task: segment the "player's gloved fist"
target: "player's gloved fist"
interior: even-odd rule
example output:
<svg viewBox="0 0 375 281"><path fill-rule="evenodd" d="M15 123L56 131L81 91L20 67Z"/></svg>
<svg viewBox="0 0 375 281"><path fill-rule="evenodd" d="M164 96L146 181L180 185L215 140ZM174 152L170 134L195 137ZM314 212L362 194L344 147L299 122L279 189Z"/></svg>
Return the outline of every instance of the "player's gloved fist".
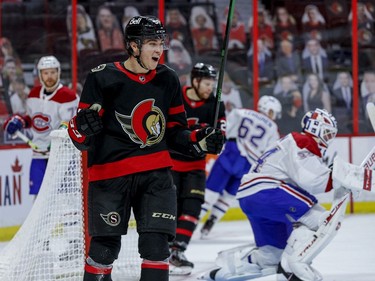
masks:
<svg viewBox="0 0 375 281"><path fill-rule="evenodd" d="M77 130L82 134L86 136L91 136L100 133L103 128L102 120L97 111L90 109L81 109L83 110L79 111L76 117L76 122Z"/></svg>
<svg viewBox="0 0 375 281"><path fill-rule="evenodd" d="M191 152L196 156L204 156L205 153L216 154L220 153L224 143L224 138L223 134L221 130L210 127L198 129L192 132L190 137L191 139Z"/></svg>
<svg viewBox="0 0 375 281"><path fill-rule="evenodd" d="M8 133L12 135L18 131L25 127L26 123L24 119L19 115L13 115L13 116L7 119L4 124L4 130Z"/></svg>

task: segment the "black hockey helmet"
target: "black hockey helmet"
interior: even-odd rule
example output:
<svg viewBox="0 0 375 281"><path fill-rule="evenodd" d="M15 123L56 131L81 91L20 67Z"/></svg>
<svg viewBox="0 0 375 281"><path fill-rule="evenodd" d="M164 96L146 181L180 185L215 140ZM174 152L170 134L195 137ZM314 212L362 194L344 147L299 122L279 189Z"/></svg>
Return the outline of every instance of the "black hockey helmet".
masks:
<svg viewBox="0 0 375 281"><path fill-rule="evenodd" d="M144 39L160 39L164 40L164 50L168 49L168 36L165 28L161 22L157 17L151 16L136 16L131 19L126 26L124 31L125 37L126 49L131 52L130 43L132 41L136 42L140 50Z"/></svg>
<svg viewBox="0 0 375 281"><path fill-rule="evenodd" d="M196 63L193 68L191 72L191 80L193 80L195 78L210 78L215 79L217 74L215 69L212 65L201 63Z"/></svg>

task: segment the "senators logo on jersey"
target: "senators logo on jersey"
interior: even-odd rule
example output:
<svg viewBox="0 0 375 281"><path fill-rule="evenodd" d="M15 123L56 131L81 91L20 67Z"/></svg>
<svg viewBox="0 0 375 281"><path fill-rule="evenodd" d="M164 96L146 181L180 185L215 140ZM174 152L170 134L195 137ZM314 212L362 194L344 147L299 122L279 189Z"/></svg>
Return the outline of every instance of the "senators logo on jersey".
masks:
<svg viewBox="0 0 375 281"><path fill-rule="evenodd" d="M161 141L165 133L166 122L164 116L162 112L158 107L154 106L155 100L153 99L147 99L137 104L133 110L131 116L128 116L115 112L117 120L121 125L124 131L128 134L132 141L141 145L140 147L143 148L147 146L150 146Z"/></svg>

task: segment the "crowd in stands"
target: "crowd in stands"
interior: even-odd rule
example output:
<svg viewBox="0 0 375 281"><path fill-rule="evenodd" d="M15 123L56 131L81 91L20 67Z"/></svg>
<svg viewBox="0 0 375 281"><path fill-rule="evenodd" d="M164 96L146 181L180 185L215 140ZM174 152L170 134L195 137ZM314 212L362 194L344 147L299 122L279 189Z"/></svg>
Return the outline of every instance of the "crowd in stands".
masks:
<svg viewBox="0 0 375 281"><path fill-rule="evenodd" d="M352 133L352 113L351 40L351 1L340 0L332 1L287 1L261 1L257 13L258 40L257 45L258 81L261 95L270 94L279 98L283 105L283 117L279 124L282 134L299 128L299 120L305 111L318 107L324 108L341 118L343 124L339 133ZM177 71L182 85L190 84L189 71L194 63L202 58L219 68L220 53L228 15L228 3L224 1L166 1L165 25L170 35L170 48L165 57L165 62ZM156 5L139 1L132 3L128 1L79 1L77 8L77 41L79 82L82 83L87 71L98 64L116 59L124 60L126 55L122 30L130 18L136 15L157 13ZM229 48L227 70L223 84L223 97L227 105L227 111L234 107L250 107L252 103L253 64L254 56L252 37L254 26L251 8L248 1L238 0L234 11L228 47ZM366 123L363 107L366 101L375 99L375 91L366 86L366 80L375 75L375 51L374 24L375 8L371 1L359 1L357 6L360 82L361 103L360 118ZM6 93L0 103L0 115L7 115L10 110L21 111L24 98L32 85L26 85L23 77L21 61L11 46L12 36L0 38L1 53L0 62L2 86ZM69 46L72 31L71 22L72 8L67 4L64 13L64 26ZM63 47L59 40L55 40L59 47L52 50L57 57L64 62L63 54L55 53ZM236 98L232 101L228 99L229 93L233 93ZM22 59L28 59L25 55Z"/></svg>

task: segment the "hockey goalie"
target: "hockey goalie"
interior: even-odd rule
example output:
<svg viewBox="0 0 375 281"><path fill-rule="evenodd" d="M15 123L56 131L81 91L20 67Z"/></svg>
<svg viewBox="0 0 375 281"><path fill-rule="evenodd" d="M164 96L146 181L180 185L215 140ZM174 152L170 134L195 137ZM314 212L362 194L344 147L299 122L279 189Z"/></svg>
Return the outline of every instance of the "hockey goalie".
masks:
<svg viewBox="0 0 375 281"><path fill-rule="evenodd" d="M322 162L323 155L337 134L337 126L335 118L325 110L317 109L305 114L301 122L302 132L293 132L276 142L274 146L261 156L256 165L243 177L237 196L241 208L249 220L254 234L255 246L241 247L219 253L216 263L220 267L205 274L201 279L206 280L225 281L243 281L257 278L277 273L277 280L304 281L316 281L323 280L322 276L312 265L314 258L331 242L340 227L350 195L350 191L369 190L374 190L371 170L347 163L336 157L331 168ZM326 192L334 191L334 199L331 210L327 211L319 205L315 195Z"/></svg>

